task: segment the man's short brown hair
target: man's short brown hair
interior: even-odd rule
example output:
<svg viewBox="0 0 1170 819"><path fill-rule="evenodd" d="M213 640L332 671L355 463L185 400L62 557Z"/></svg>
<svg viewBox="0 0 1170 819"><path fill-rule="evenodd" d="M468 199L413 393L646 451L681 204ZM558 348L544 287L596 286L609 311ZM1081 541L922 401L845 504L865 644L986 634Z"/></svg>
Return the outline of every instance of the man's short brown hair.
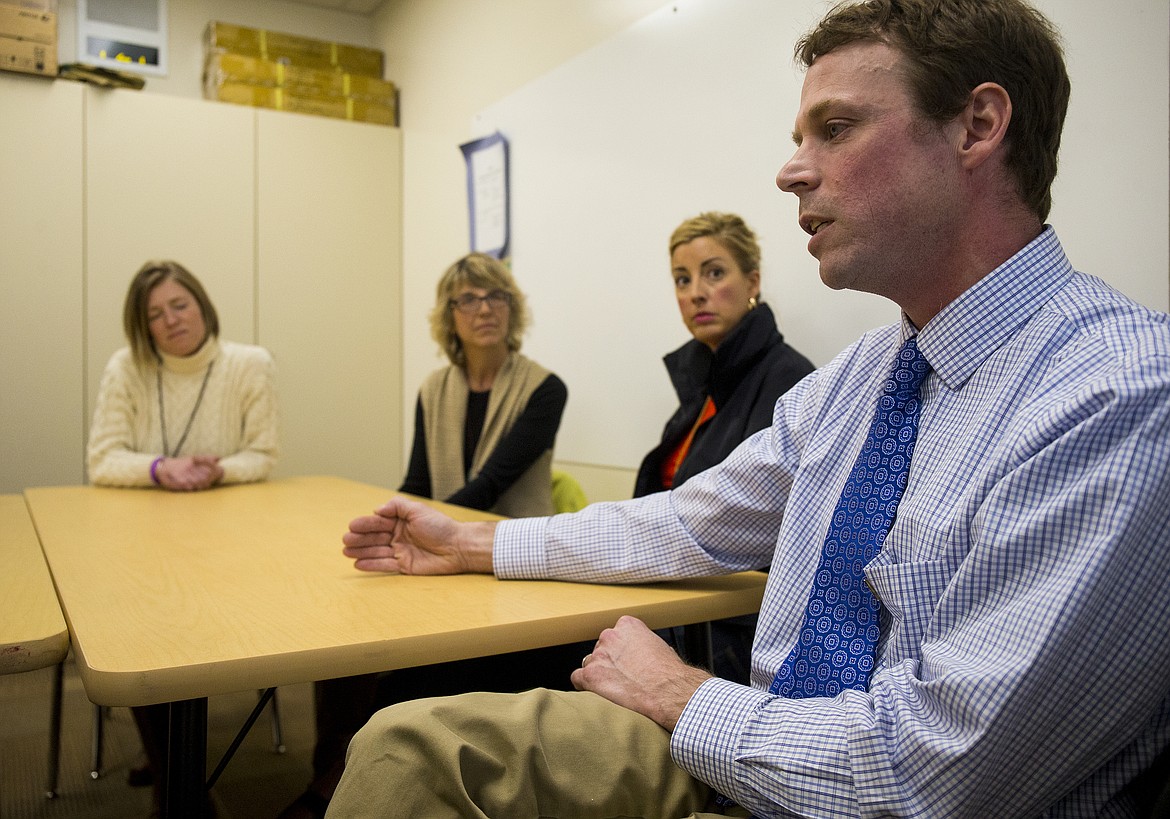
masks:
<svg viewBox="0 0 1170 819"><path fill-rule="evenodd" d="M1041 13L1020 0L851 0L835 6L816 27L796 43L796 59L807 68L819 57L851 42L872 41L885 43L905 56L907 79L922 115L939 123L951 120L965 107L973 90L983 82L997 83L1007 91L1013 106L1006 138L1006 168L1014 175L1020 199L1044 222L1051 208L1051 186L1057 171L1057 157L1070 94L1070 85L1057 30Z"/></svg>

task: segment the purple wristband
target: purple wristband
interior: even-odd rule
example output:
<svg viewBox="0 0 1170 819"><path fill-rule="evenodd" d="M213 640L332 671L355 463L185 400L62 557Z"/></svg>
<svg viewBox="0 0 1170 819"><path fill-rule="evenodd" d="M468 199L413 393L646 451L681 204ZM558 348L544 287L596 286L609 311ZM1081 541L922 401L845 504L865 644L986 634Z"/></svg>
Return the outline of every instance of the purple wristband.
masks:
<svg viewBox="0 0 1170 819"><path fill-rule="evenodd" d="M152 482L156 485L161 485L157 475L157 469L159 464L164 460L165 456L160 456L151 463L150 470L150 475Z"/></svg>

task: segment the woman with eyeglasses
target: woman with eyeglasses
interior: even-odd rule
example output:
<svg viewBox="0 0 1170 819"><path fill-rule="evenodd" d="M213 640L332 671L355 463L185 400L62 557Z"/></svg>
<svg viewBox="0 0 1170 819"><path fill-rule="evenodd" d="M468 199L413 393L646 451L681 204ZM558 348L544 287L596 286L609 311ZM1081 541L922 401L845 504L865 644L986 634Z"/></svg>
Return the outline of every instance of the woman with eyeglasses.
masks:
<svg viewBox="0 0 1170 819"><path fill-rule="evenodd" d="M567 390L560 378L518 352L528 321L526 302L507 267L495 258L474 252L454 263L441 277L436 288L436 303L430 317L432 335L452 363L426 377L416 403L414 440L408 470L400 491L513 517L525 517L552 514L551 473L552 450L567 398Z"/></svg>
<svg viewBox="0 0 1170 819"><path fill-rule="evenodd" d="M416 405L414 438L408 471L399 491L512 517L540 516L553 514L551 467L553 446L567 398L567 390L560 378L518 352L529 319L526 301L505 264L485 254L472 253L458 260L440 278L430 319L432 335L451 363L425 378ZM396 671L386 675L368 674L316 682L315 689L317 740L313 756L314 777L306 791L280 814L279 819L323 816L342 771L349 740L379 706L428 694L454 693L472 689L507 690L538 685L569 687L569 672L579 664L580 655L575 648L538 654L524 652Z"/></svg>

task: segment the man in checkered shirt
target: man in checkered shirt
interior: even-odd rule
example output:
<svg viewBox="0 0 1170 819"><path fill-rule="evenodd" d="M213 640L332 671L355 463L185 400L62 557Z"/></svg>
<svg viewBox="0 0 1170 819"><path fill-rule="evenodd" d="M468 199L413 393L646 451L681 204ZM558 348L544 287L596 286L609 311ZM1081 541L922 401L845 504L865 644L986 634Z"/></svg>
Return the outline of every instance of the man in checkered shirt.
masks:
<svg viewBox="0 0 1170 819"><path fill-rule="evenodd" d="M763 816L1135 816L1143 810L1138 778L1166 760L1170 728L1170 317L1142 307L1071 265L1046 217L1070 86L1051 23L1020 0L874 0L835 7L796 47L807 72L794 131L796 150L776 182L799 199L799 220L826 285L881 294L902 307L902 321L870 332L778 400L772 426L745 441L724 463L665 493L551 518L460 525L403 498L351 523L344 549L360 569L425 574L477 571L513 578L630 583L725 573L772 564L753 651L752 686L737 685L685 664L640 621L626 617L604 632L571 681L579 691L482 694L405 703L378 712L354 739L331 813L338 816L684 816L701 812ZM929 365L908 481L891 529L864 575L880 606L880 636L868 685L832 696L790 699L767 690L796 641L834 506L859 451L895 352L912 335Z"/></svg>

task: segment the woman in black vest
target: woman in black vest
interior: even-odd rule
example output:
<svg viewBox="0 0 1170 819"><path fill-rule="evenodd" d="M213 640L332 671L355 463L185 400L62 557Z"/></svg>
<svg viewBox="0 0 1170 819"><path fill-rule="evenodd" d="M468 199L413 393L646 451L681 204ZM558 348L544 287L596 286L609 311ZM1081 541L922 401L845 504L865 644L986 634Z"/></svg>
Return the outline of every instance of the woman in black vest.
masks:
<svg viewBox="0 0 1170 819"><path fill-rule="evenodd" d="M663 358L681 405L666 423L661 442L644 458L637 476L634 495L638 497L678 486L690 477L722 461L746 438L770 425L777 398L814 369L809 360L784 342L771 309L760 301L760 250L754 233L738 215L710 211L685 221L673 232L669 245L672 277L680 314L693 339ZM750 655L756 617L748 616L712 623L715 674L742 683L749 683Z"/></svg>

